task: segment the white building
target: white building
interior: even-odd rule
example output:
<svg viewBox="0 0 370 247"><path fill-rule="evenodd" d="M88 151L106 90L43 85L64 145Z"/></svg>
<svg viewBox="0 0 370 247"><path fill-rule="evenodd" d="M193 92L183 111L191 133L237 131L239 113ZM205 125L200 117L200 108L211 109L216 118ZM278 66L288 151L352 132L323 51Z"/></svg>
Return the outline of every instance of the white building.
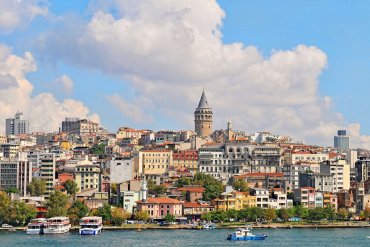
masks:
<svg viewBox="0 0 370 247"><path fill-rule="evenodd" d="M252 191L252 195L256 196L256 206L260 208L265 209L269 208L270 201L269 197L269 193L268 189L258 188L254 188Z"/></svg>
<svg viewBox="0 0 370 247"><path fill-rule="evenodd" d="M56 161L55 154L51 153L45 153L43 154L38 154L37 159L40 177L41 179L45 180L46 184L45 198L48 198L49 196L54 190L56 183L55 172L56 174Z"/></svg>
<svg viewBox="0 0 370 247"><path fill-rule="evenodd" d="M129 157L123 158L118 158L114 157L109 161L110 173L110 181L113 183L119 183L117 184L133 179L135 175L134 166L134 159Z"/></svg>
<svg viewBox="0 0 370 247"><path fill-rule="evenodd" d="M348 190L350 187L350 166L351 165L347 164L346 160L338 160L334 161L329 161L323 162L320 166L320 172L324 174L329 174L333 176L334 181L333 188L333 192L336 193L340 191L341 190Z"/></svg>

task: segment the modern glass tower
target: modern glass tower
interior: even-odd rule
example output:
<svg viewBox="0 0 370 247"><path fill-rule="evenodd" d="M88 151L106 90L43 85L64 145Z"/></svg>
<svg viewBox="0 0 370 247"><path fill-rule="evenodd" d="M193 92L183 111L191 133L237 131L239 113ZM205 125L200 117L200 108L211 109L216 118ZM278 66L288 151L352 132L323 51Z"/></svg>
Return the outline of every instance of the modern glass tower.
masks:
<svg viewBox="0 0 370 247"><path fill-rule="evenodd" d="M336 148L340 150L344 151L349 149L349 136L347 136L346 131L347 130L338 130L337 135L338 136L334 136L334 148Z"/></svg>

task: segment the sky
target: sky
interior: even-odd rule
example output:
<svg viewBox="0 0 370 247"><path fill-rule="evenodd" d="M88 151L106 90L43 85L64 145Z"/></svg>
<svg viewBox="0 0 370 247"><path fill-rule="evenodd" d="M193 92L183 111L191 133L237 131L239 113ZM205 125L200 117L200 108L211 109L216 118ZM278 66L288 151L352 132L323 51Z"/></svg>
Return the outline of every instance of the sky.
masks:
<svg viewBox="0 0 370 247"><path fill-rule="evenodd" d="M366 1L315 1L177 0L82 0L78 1L40 0L0 0L0 132L5 132L5 118L12 117L16 111L22 111L30 121L32 131L57 131L63 118L77 116L99 122L114 133L120 126L158 130L164 129L181 130L194 128L193 113L204 88L214 113L214 129L225 129L228 120L232 121L234 129L250 132L269 131L276 134L290 136L295 140L310 144L333 145L333 137L338 129L347 129L351 139L351 148L370 148L370 120L367 116L370 72L370 4Z"/></svg>

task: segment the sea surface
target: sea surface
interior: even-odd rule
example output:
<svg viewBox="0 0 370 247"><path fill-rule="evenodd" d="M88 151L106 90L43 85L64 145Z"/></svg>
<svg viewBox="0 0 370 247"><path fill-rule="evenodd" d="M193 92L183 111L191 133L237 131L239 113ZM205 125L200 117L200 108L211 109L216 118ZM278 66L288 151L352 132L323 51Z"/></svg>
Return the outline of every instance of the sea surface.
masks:
<svg viewBox="0 0 370 247"><path fill-rule="evenodd" d="M253 233L264 233L268 235L267 239L263 241L240 241L232 242L225 240L228 233L232 231L224 229L210 230L144 230L141 232L131 230L111 231L103 231L102 235L94 236L79 236L77 232L72 232L60 235L26 235L23 231L13 232L0 232L0 247L15 246L33 246L37 247L50 246L69 246L84 247L103 246L107 247L112 246L133 246L138 247L143 246L164 247L169 246L173 247L190 246L272 246L354 246L370 246L370 228L362 228L360 229L253 229Z"/></svg>

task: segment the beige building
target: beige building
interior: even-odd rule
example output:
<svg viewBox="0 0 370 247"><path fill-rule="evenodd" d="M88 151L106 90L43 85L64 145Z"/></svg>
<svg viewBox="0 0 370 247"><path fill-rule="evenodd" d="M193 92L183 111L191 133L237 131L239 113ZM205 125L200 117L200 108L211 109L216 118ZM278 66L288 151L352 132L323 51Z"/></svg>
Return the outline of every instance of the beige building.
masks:
<svg viewBox="0 0 370 247"><path fill-rule="evenodd" d="M74 122L73 122L70 127L70 132L71 134L82 135L88 135L95 134L98 132L99 128L99 124L86 119L85 119Z"/></svg>
<svg viewBox="0 0 370 247"><path fill-rule="evenodd" d="M350 165L345 161L347 160L337 160L335 161L328 161L321 163L320 168L320 172L325 174L329 174L333 176L334 181L333 188L333 192L336 193L340 191L341 190L348 190L350 187Z"/></svg>
<svg viewBox="0 0 370 247"><path fill-rule="evenodd" d="M48 198L49 196L54 190L56 183L55 173L56 171L56 158L54 153L48 153L46 154L41 154L37 156L38 163L40 170L40 178L46 181L46 186L45 197Z"/></svg>
<svg viewBox="0 0 370 247"><path fill-rule="evenodd" d="M203 92L199 103L194 113L195 131L197 135L198 136L203 137L207 137L211 135L213 131L212 129L213 117L213 113L211 108L209 107L206 96L204 90Z"/></svg>
<svg viewBox="0 0 370 247"><path fill-rule="evenodd" d="M95 189L98 192L101 188L101 170L99 165L89 164L80 164L82 165L77 165L75 169L75 182L77 183L78 187L78 192Z"/></svg>
<svg viewBox="0 0 370 247"><path fill-rule="evenodd" d="M145 150L143 151L139 151L139 173L141 174L152 175L162 175L168 173L169 168L173 166L173 154L171 150Z"/></svg>

